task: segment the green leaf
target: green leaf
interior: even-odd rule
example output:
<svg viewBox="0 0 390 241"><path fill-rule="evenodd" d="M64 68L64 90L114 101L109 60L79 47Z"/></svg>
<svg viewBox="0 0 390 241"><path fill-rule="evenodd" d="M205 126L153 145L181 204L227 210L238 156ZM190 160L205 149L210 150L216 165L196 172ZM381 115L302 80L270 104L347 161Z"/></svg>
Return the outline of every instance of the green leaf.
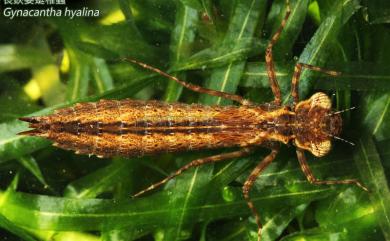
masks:
<svg viewBox="0 0 390 241"><path fill-rule="evenodd" d="M248 37L250 38L244 38L239 42L226 43L222 46L219 45L204 49L194 54L186 60L173 66L172 70L175 71L198 69L204 70L205 68L220 67L224 66L231 62L237 61L244 60L249 56L257 56L260 52L264 52L266 45L265 41L260 40L260 41L256 38Z"/></svg>
<svg viewBox="0 0 390 241"><path fill-rule="evenodd" d="M170 60L172 66L182 61L188 57L190 53L191 49L191 45L193 44L195 37L196 24L198 24L198 14L197 10L187 6L185 1L180 3L180 0L177 4L176 20L175 27L172 32L171 37L170 51L171 53ZM164 100L168 102L174 102L178 100L182 91L182 86L175 82L169 80L165 93ZM186 79L184 74L176 76L184 81Z"/></svg>
<svg viewBox="0 0 390 241"><path fill-rule="evenodd" d="M360 7L358 0L344 0L342 1L338 1L333 3L332 11L324 19L318 29L301 54L298 61L302 63L325 67L324 65L334 45L334 40L339 32L340 32L343 26L349 19ZM316 74L309 70L304 70L301 75L300 88L300 96L305 97L313 83L313 76Z"/></svg>
<svg viewBox="0 0 390 241"><path fill-rule="evenodd" d="M39 238L39 240L52 241L64 241L69 240L88 241L98 241L101 239L100 238L94 235L86 233L74 232L54 232L50 231L34 230L30 230L28 231L34 234L34 236L35 236Z"/></svg>
<svg viewBox="0 0 390 241"><path fill-rule="evenodd" d="M97 88L97 92L99 93L103 93L106 91L113 89L114 85L113 80L105 60L103 59L97 58L93 58L92 62L92 69L91 67L92 74L94 78L95 84Z"/></svg>
<svg viewBox="0 0 390 241"><path fill-rule="evenodd" d="M234 14L229 25L227 32L221 46L234 44L238 45L243 41L249 46L248 42L244 40L253 37L258 22L265 11L265 2L256 0L239 0L235 7ZM205 87L208 88L226 92L234 93L237 87L244 70L245 62L229 62L226 67L222 67L215 69L205 83ZM202 98L202 103L225 104L230 102L226 100L223 100L219 97L208 96L204 95Z"/></svg>
<svg viewBox="0 0 390 241"><path fill-rule="evenodd" d="M265 88L269 88L269 81L265 62L251 62L246 65L245 73L244 71L243 77L239 85L246 87ZM276 71L275 73L279 83L282 92L286 93L289 89L290 85L291 69L291 65L283 64L277 62L275 65Z"/></svg>
<svg viewBox="0 0 390 241"><path fill-rule="evenodd" d="M117 184L121 182L130 172L132 166L132 162L128 160L116 160L111 164L107 166L85 176L73 182L69 183L65 189L64 194L66 197L77 198L94 198L104 192L110 191Z"/></svg>
<svg viewBox="0 0 390 241"><path fill-rule="evenodd" d="M380 90L383 91L390 91L390 72L388 68L381 64L361 61L362 62L351 62L345 63L343 67L338 68L338 71L343 72L341 76L335 78L329 79L329 76L324 75L319 77L315 87L316 89L320 89L335 90L333 89L342 90L372 91Z"/></svg>
<svg viewBox="0 0 390 241"><path fill-rule="evenodd" d="M192 221L197 215L192 214L192 206L203 204L205 200L200 198L207 193L207 185L211 177L212 169L209 167L200 167L182 175L176 179L176 188L170 192L169 203L174 208L178 208L178 210L171 209L167 214L166 219L166 223L169 228L165 231L163 240L182 240L187 231L185 230L192 226L188 226L194 223Z"/></svg>
<svg viewBox="0 0 390 241"><path fill-rule="evenodd" d="M389 130L390 130L389 126L390 120L390 95L386 93L380 93L376 94L372 94L366 97L363 101L363 112L364 118L363 123L366 127L366 131L376 137L378 141L383 140L388 138L390 134Z"/></svg>
<svg viewBox="0 0 390 241"><path fill-rule="evenodd" d="M21 132L26 130L26 124L18 120L14 120L4 123L0 123L0 134L1 132L0 141L0 163L12 159L19 158L47 146L50 142L41 138L29 137L17 135L17 133Z"/></svg>
<svg viewBox="0 0 390 241"><path fill-rule="evenodd" d="M374 143L371 137L366 136L359 140L358 146L359 150L354 157L354 159L363 178L363 180L371 191L370 196L371 201L372 199L373 209L374 209L383 233L387 240L390 238L390 205L388 201L390 198L390 193L387 180L384 171L379 155L377 151Z"/></svg>
<svg viewBox="0 0 390 241"><path fill-rule="evenodd" d="M88 86L90 78L90 68L88 63L90 60L85 54L77 50L73 49L70 46L67 50L69 54L70 63L70 67L69 82L67 90L67 100L74 101L82 98L87 96Z"/></svg>
<svg viewBox="0 0 390 241"><path fill-rule="evenodd" d="M48 188L48 184L47 184L39 166L35 159L31 156L25 156L20 158L19 157L19 162L37 178L41 183L43 185Z"/></svg>
<svg viewBox="0 0 390 241"><path fill-rule="evenodd" d="M168 190L148 197L131 200L87 199L78 199L44 196L10 191L1 194L0 213L9 220L16 224L35 229L47 229L55 231L76 230L85 231L122 228L130 225L134 228L144 228L156 226L169 227L169 219L176 218L182 221L185 214L187 220L199 221L207 219L215 219L249 214L250 212L244 200L226 202L219 198L212 200L202 200L208 203L194 205L189 199L188 192L179 192L179 189L192 191L201 187L194 186L196 182L200 181L196 169L194 173L184 174L187 176L185 185L176 185L174 190ZM282 187L271 191L265 191L261 194L252 196L256 206L273 205L280 204L288 200L290 205L297 205L303 201L319 199L325 197L329 194L329 188L317 188L308 189L306 185L299 185L296 191L291 192ZM169 201L172 195L177 195L173 201L180 200L185 202L175 208ZM156 207L156 203L161 204ZM242 191L237 189L238 193Z"/></svg>
<svg viewBox="0 0 390 241"><path fill-rule="evenodd" d="M26 241L35 241L39 240L35 238L25 230L21 228L13 223L9 221L4 217L1 214L0 216L0 227L5 229L17 236Z"/></svg>
<svg viewBox="0 0 390 241"><path fill-rule="evenodd" d="M293 219L300 214L306 209L308 205L306 204L302 204L294 208L282 208L278 211L276 211L272 214L271 218L264 223L263 230L263 236L264 240L277 240L277 238L281 235L284 230ZM255 232L255 236L253 238L254 240L257 236L257 232Z"/></svg>
<svg viewBox="0 0 390 241"><path fill-rule="evenodd" d="M289 18L281 34L279 39L273 49L274 60L281 60L286 59L287 55L291 52L294 44L300 33L304 23L306 16L308 8L309 0L304 0L302 1L291 1L290 5L291 9L291 13ZM272 24L271 30L267 29L270 33L270 39L275 32L276 32L285 16L285 13L287 8L285 0L279 0L273 2L270 12L267 18L267 24L270 25Z"/></svg>
<svg viewBox="0 0 390 241"><path fill-rule="evenodd" d="M315 87L315 89L326 90L346 90L369 91L381 90L383 91L390 90L390 73L388 68L374 63L360 62L349 62L337 70L344 73L340 76L329 79L329 76L325 75L318 76ZM252 62L247 65L242 79L240 85L245 87L268 88L269 85L265 62ZM292 75L292 68L291 70L292 63L285 64L276 62L276 75L283 93L289 91L290 83ZM365 105L370 106L370 102L369 102ZM368 99L376 98L374 96Z"/></svg>
<svg viewBox="0 0 390 241"><path fill-rule="evenodd" d="M322 228L322 233L317 233L326 240L332 240L332 236L338 237L336 240L381 240L381 234L375 230L377 228L375 220L375 213L373 205L369 202L368 195L360 190L349 188L343 192L339 193L336 198L328 199L321 203L316 213L316 219Z"/></svg>
<svg viewBox="0 0 390 241"><path fill-rule="evenodd" d="M52 197L10 192L1 196L2 204L0 210L7 218L18 224L35 229L48 229L57 231L72 230L98 230L117 229L130 225L135 229L159 226L164 227L171 227L169 222L176 219L181 220L180 225L186 225L187 220L210 220L233 216L250 215L249 209L241 196L241 188L232 188L234 199L223 199L216 185L228 183L245 169L246 163L236 160L218 171L213 178L215 184L210 185L208 178L204 178L204 171L210 172L210 168L206 166L194 171L185 173L174 181L174 185L168 184L165 191L152 196L131 200L80 199ZM278 211L282 205L295 206L326 197L331 193L329 187L320 187L298 182L287 186L275 186L274 181L276 176L291 179L291 172L301 173L298 167L281 171L272 168L258 178L264 183L269 183L265 180L270 179L272 188L266 187L259 192L254 192L252 198L256 206L260 207L264 217L272 217L278 219ZM271 230L276 229L282 231L282 224L278 222L278 226L270 226ZM264 215L264 207L272 207L271 209L267 208ZM176 201L181 201L179 206ZM288 219L283 219L286 224ZM205 200L203 196L209 196ZM268 224L267 220L262 223ZM192 192L190 197L188 191Z"/></svg>
<svg viewBox="0 0 390 241"><path fill-rule="evenodd" d="M307 205L303 204L295 208L289 207L281 208L275 211L267 217L265 222L263 222L262 236L262 240L268 241L273 240L278 240L278 238L292 219L298 214L302 213L305 209ZM229 225L225 225L222 230L223 232L213 237L209 234L207 240L217 240L232 241L236 240L247 241L257 240L257 225L253 222L242 222L238 223L234 222L229 223Z"/></svg>
<svg viewBox="0 0 390 241"><path fill-rule="evenodd" d="M111 60L118 60L120 59L118 54L113 51L108 49L105 47L95 43L93 43L82 41L78 41L80 42L75 42L74 45L76 48L86 53L99 58Z"/></svg>

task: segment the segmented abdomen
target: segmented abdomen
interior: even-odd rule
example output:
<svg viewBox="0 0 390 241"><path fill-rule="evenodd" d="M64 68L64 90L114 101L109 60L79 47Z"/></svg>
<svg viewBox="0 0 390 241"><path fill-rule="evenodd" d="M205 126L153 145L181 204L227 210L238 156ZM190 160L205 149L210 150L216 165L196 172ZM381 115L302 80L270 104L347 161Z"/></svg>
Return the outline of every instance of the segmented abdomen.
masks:
<svg viewBox="0 0 390 241"><path fill-rule="evenodd" d="M126 99L127 100L103 100L91 103L80 103L75 106L58 110L52 115L37 117L30 127L37 128L31 134L45 137L53 141L55 145L65 149L73 150L81 154L93 154L104 157L119 156L138 156L148 154L154 154L162 152L175 152L179 151L236 146L246 146L261 142L261 137L265 132L257 127L263 111L259 108L228 106L224 107L218 106L191 105L176 103L172 104L156 101L142 101Z"/></svg>

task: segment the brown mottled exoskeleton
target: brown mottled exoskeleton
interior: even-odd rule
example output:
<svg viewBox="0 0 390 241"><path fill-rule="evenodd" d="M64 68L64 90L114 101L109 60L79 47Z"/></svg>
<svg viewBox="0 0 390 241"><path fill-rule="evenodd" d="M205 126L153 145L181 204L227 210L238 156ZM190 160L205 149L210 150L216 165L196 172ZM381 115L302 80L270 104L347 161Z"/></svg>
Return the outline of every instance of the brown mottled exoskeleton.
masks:
<svg viewBox="0 0 390 241"><path fill-rule="evenodd" d="M241 150L195 160L181 168L163 180L137 193L135 197L162 185L187 169L205 164L248 155L255 147L263 145L271 149L271 153L258 164L244 184L243 195L255 217L258 228L258 240L261 240L261 224L259 216L249 196L249 192L258 175L274 160L278 152L278 146L272 143L280 142L286 144L291 142L295 145L298 159L302 170L311 184L354 184L366 191L368 190L357 180L319 180L315 178L306 161L304 151L308 151L317 157L322 157L330 151L332 138L338 138L342 124L340 112L332 112L331 101L327 95L320 92L303 101L299 101L298 86L300 75L303 68L321 72L334 76L340 73L301 63L296 64L292 80L291 94L293 98L293 106L281 106L281 94L275 74L272 53L272 48L278 39L290 14L290 7L287 3L287 12L279 28L270 41L266 50L267 71L274 98L273 103L258 105L236 95L208 89L182 81L158 69L132 59L123 59L158 73L174 81L191 90L236 101L241 106L215 106L193 105L155 101L121 100L103 100L91 103L80 103L68 108L58 110L52 115L36 117L24 117L19 119L29 122L32 129L20 134L44 137L53 141L55 146L75 151L79 154L93 154L100 157L152 155L156 153L228 147L241 147Z"/></svg>

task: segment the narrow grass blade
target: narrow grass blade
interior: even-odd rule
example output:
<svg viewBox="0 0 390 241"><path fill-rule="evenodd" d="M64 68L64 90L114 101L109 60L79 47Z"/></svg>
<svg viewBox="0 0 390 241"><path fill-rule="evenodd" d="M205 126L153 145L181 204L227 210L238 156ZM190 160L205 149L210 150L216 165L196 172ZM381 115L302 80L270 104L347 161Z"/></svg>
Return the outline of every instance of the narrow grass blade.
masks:
<svg viewBox="0 0 390 241"><path fill-rule="evenodd" d="M348 62L346 65L338 69L343 75L330 80L328 75L322 75L318 76L315 87L315 89L330 90L346 90L367 91L384 90L382 91L390 90L390 73L388 68L380 64L364 62ZM266 66L264 62L252 62L247 65L243 77L239 86L261 88L268 88L268 78L266 70ZM282 90L287 91L289 90L293 62L285 64L278 62L276 64L276 75Z"/></svg>
<svg viewBox="0 0 390 241"><path fill-rule="evenodd" d="M50 142L41 138L28 137L17 135L17 133L27 130L26 124L18 120L14 120L4 123L0 123L0 163L10 160L10 159L19 158L42 148L48 145Z"/></svg>
<svg viewBox="0 0 390 241"><path fill-rule="evenodd" d="M88 89L90 77L90 68L89 63L90 59L82 52L78 50L73 48L72 46L68 46L67 51L69 55L70 63L69 83L67 87L67 100L72 101L86 97Z"/></svg>
<svg viewBox="0 0 390 241"><path fill-rule="evenodd" d="M307 0L299 1L290 1L291 13L289 18L281 34L279 39L273 49L273 56L276 61L286 59L291 52L294 45L302 29L307 13L309 1ZM271 9L268 15L266 25L269 27L265 29L269 32L269 40L272 36L272 34L276 32L285 16L286 8L287 8L285 0L278 0L273 2Z"/></svg>
<svg viewBox="0 0 390 241"><path fill-rule="evenodd" d="M337 35L341 30L344 25L349 19L360 7L358 0L341 0L333 3L332 11L325 17L320 26L300 56L298 62L325 67L324 65L334 44ZM300 96L306 96L313 83L313 76L316 74L309 70L304 70L301 75L300 88Z"/></svg>
<svg viewBox="0 0 390 241"><path fill-rule="evenodd" d="M6 229L8 231L21 238L22 240L27 241L38 241L38 239L37 239L28 232L22 228L7 220L4 216L0 215L0 226L2 229Z"/></svg>
<svg viewBox="0 0 390 241"><path fill-rule="evenodd" d="M302 204L294 208L282 208L278 211L274 211L276 212L264 223L263 230L263 237L264 241L270 241L277 240L277 239L282 233L291 221L297 216L303 213L307 207L309 205L305 204ZM252 236L254 240L257 238L257 228Z"/></svg>
<svg viewBox="0 0 390 241"><path fill-rule="evenodd" d="M48 185L43 175L39 166L34 157L27 155L29 156L24 156L20 158L19 157L19 162L39 180L43 186L48 187Z"/></svg>
<svg viewBox="0 0 390 241"><path fill-rule="evenodd" d="M93 58L91 61L91 69L92 75L94 79L94 83L96 87L97 91L97 93L103 93L106 91L113 89L114 85L113 79L110 73L110 71L107 65L105 60L100 58Z"/></svg>
<svg viewBox="0 0 390 241"><path fill-rule="evenodd" d="M98 236L91 234L87 233L75 232L54 232L50 231L34 230L29 229L31 230L27 230L39 239L39 240L48 241L64 241L68 240L87 241L98 241L102 240Z"/></svg>
<svg viewBox="0 0 390 241"><path fill-rule="evenodd" d="M128 160L116 160L111 164L106 167L102 168L79 179L73 182L69 183L65 189L64 194L66 197L77 198L94 198L104 192L112 191L115 186L125 180L125 177L129 175L132 166L132 162ZM127 198L130 198L129 194Z"/></svg>
<svg viewBox="0 0 390 241"><path fill-rule="evenodd" d="M238 1L226 35L221 45L230 44L238 44L246 38L253 37L258 22L262 15L264 15L265 9L265 2L256 0L242 0ZM205 87L221 91L233 93L235 92L244 70L245 62L229 62L226 67L221 67L213 71L210 77L205 83ZM217 97L209 96L202 96L202 103L225 104L230 102Z"/></svg>
<svg viewBox="0 0 390 241"><path fill-rule="evenodd" d="M251 62L247 64L242 80L240 82L240 86L246 87L263 88L269 88L269 81L266 68L266 62ZM279 83L282 92L288 92L290 85L291 67L293 63L289 64L285 64L277 62L275 65L276 71L275 73Z"/></svg>
<svg viewBox="0 0 390 241"><path fill-rule="evenodd" d="M360 139L358 145L359 151L354 155L354 159L356 163L363 178L363 182L367 185L371 192L370 197L374 206L375 212L378 217L378 221L382 229L382 231L387 240L390 239L390 205L388 201L390 198L390 193L387 180L384 171L381 161L372 138L370 137L365 137Z"/></svg>
<svg viewBox="0 0 390 241"><path fill-rule="evenodd" d="M363 101L363 114L364 118L363 122L366 128L367 132L375 136L378 141L384 140L389 138L390 132L390 100L390 94L386 93L378 93L367 95Z"/></svg>
<svg viewBox="0 0 390 241"><path fill-rule="evenodd" d="M175 25L171 35L170 52L170 59L171 67L182 61L189 56L191 50L191 46L195 38L196 31L196 27L198 23L198 14L197 10L186 5L184 1L178 1L177 6ZM169 102L173 102L178 100L182 91L182 86L175 82L169 81L165 92L164 99ZM178 77L181 79L185 80L185 75L181 73Z"/></svg>
<svg viewBox="0 0 390 241"><path fill-rule="evenodd" d="M174 71L191 70L196 69L203 70L207 68L221 67L226 65L231 62L238 61L246 60L247 56L258 56L265 51L267 41L263 40L259 41L257 37L248 37L242 39L238 42L225 43L223 46L219 46L219 45L204 49L194 54L186 60L182 62L176 64L172 69Z"/></svg>
<svg viewBox="0 0 390 241"><path fill-rule="evenodd" d="M128 23L129 24L131 24L131 28L137 36L137 37L141 37L141 34L138 28L135 23L135 20L134 15L131 8L131 0L119 0L118 2L120 8Z"/></svg>
<svg viewBox="0 0 390 241"><path fill-rule="evenodd" d="M213 169L208 166L196 168L192 171L185 173L178 177L175 184L176 188L173 189L169 198L169 204L168 208L172 211L167 212L166 221L167 228L164 232L164 236L163 240L169 241L172 240L178 241L183 239L188 231L186 230L192 228L194 218L197 218L199 214L192 213L192 206L203 205L205 200L202 197L207 194L208 189L207 185L211 178L212 171ZM177 208L179 210L173 210Z"/></svg>

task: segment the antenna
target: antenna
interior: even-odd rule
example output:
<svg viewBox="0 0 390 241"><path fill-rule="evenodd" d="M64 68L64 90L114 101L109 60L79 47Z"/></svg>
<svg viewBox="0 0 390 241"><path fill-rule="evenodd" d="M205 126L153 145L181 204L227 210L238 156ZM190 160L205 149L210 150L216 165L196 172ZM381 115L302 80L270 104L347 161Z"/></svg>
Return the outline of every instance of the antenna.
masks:
<svg viewBox="0 0 390 241"><path fill-rule="evenodd" d="M327 116L331 116L345 112L356 109L358 107L353 107L339 111L328 114Z"/></svg>
<svg viewBox="0 0 390 241"><path fill-rule="evenodd" d="M349 144L352 146L355 146L355 143L351 142L340 137L334 135L328 134L329 136L333 138Z"/></svg>

